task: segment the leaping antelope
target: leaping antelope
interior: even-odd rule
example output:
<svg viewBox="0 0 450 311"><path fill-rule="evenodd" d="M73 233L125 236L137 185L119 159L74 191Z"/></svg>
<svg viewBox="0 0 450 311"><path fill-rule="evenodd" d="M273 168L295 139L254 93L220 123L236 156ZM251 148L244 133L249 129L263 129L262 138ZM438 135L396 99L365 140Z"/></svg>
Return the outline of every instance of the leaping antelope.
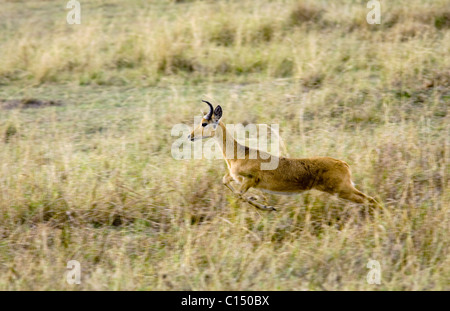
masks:
<svg viewBox="0 0 450 311"><path fill-rule="evenodd" d="M293 158L278 157L278 166L272 170L261 170L261 164L272 161L275 156L259 150L251 149L238 143L226 129L225 124L221 121L222 115L222 109L220 105L215 108L207 101L202 100L209 106L209 112L204 115L200 123L187 138L193 141L199 139L214 138L221 149L229 170L223 178L223 184L241 199L255 207L264 210L275 210L275 207L263 205L253 197L244 198L244 194L251 188L255 188L267 193L285 195L293 195L307 190L314 189L333 194L337 194L340 198L361 204L368 203L372 206L382 208L377 201L356 189L351 179L350 167L346 162L329 157ZM233 180L240 185L237 192L231 184ZM254 157L249 156L252 151L258 156ZM237 154L244 154L246 157L237 157Z"/></svg>

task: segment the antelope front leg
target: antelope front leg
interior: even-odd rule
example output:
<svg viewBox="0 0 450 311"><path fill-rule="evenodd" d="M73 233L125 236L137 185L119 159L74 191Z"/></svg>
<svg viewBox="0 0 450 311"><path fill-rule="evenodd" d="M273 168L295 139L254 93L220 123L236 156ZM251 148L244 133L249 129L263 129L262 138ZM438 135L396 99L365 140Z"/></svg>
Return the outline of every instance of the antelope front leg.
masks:
<svg viewBox="0 0 450 311"><path fill-rule="evenodd" d="M222 183L223 181L223 184L235 194L236 194L236 192L232 185L231 186L231 181L233 180L231 176L228 171L228 173L223 177Z"/></svg>
<svg viewBox="0 0 450 311"><path fill-rule="evenodd" d="M251 200L259 200L264 202L265 203L269 202L267 197L262 191L258 189L259 194L257 195L253 195L248 198Z"/></svg>
<svg viewBox="0 0 450 311"><path fill-rule="evenodd" d="M245 198L243 195L247 192L249 188L250 188L256 185L255 180L251 179L245 179L241 186L239 190L238 196L243 200L249 204L259 209L269 211L276 211L275 207L265 205L255 201L255 198Z"/></svg>
<svg viewBox="0 0 450 311"><path fill-rule="evenodd" d="M276 210L275 208L261 204L257 202L256 203L254 198L246 198L243 196L248 190L251 187L255 184L254 180L250 179L247 179L242 183L240 188L238 192L235 190L231 184L231 182L233 179L229 173L227 173L223 178L223 183L232 193L236 195L242 200L255 207L259 209L266 210Z"/></svg>

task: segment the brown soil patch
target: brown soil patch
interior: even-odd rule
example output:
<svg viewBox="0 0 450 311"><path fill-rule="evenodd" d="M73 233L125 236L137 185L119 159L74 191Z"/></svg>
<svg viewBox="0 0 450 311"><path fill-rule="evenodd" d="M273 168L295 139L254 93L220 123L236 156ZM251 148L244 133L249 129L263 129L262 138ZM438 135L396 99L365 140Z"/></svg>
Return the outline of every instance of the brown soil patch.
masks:
<svg viewBox="0 0 450 311"><path fill-rule="evenodd" d="M63 102L59 101L49 100L42 100L31 98L27 98L23 99L10 99L6 100L4 99L0 99L0 109L21 109L36 108L40 108L52 106L61 106Z"/></svg>

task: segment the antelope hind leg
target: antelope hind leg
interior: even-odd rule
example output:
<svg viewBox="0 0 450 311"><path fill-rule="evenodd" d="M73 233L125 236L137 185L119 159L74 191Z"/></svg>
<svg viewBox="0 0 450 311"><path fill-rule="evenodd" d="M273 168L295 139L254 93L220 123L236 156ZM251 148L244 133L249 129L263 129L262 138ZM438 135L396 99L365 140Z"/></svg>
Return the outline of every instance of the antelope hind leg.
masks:
<svg viewBox="0 0 450 311"><path fill-rule="evenodd" d="M340 191L338 194L340 198L348 200L356 203L361 204L369 203L369 204L372 208L375 207L379 209L383 209L381 205L374 199L372 197L368 196L365 194L356 189L356 188L352 187L351 189Z"/></svg>

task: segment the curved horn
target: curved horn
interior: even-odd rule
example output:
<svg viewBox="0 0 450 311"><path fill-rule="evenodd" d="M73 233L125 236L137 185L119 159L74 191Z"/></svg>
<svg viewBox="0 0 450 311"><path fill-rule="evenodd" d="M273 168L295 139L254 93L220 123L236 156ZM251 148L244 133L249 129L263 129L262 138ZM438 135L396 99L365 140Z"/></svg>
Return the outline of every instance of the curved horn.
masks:
<svg viewBox="0 0 450 311"><path fill-rule="evenodd" d="M208 101L202 100L204 102L209 105L210 109L210 110L206 116L204 117L206 120L210 120L212 116L213 112L213 106Z"/></svg>

